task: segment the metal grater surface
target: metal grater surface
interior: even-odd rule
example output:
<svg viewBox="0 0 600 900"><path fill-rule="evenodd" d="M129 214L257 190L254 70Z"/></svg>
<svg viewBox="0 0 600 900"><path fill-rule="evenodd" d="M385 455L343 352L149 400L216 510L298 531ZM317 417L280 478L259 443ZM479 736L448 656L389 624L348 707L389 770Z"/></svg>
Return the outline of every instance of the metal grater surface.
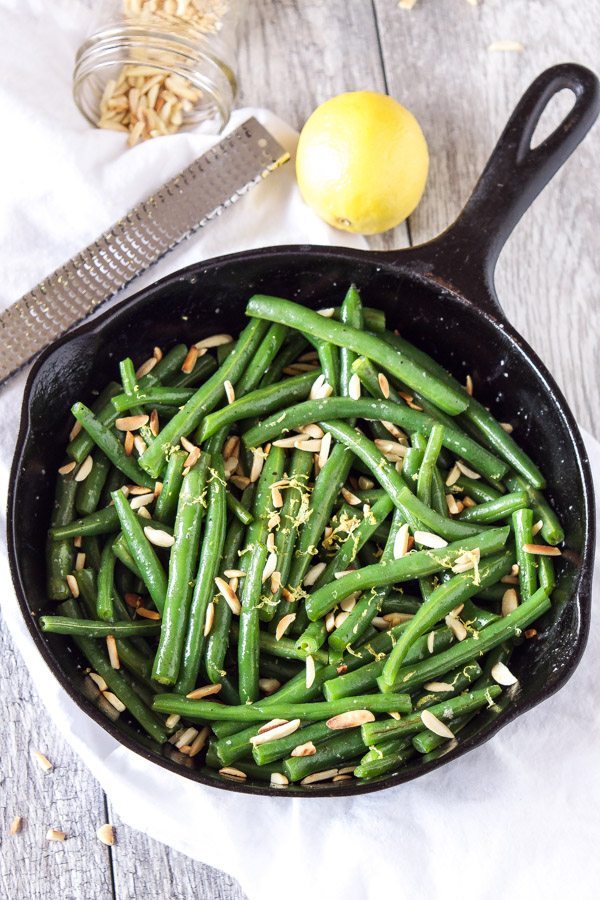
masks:
<svg viewBox="0 0 600 900"><path fill-rule="evenodd" d="M232 204L251 187L288 159L289 155L256 119L250 118L205 154L130 211L108 231L0 314L0 384L45 347L91 313L102 303L113 296L170 250Z"/></svg>

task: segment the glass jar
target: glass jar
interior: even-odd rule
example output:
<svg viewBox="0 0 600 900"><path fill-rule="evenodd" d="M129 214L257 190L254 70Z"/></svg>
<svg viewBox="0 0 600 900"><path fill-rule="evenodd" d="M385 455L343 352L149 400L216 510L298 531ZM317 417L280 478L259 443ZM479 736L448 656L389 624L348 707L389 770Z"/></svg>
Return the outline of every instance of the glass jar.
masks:
<svg viewBox="0 0 600 900"><path fill-rule="evenodd" d="M80 110L93 125L129 133L129 145L145 139L175 132L187 126L200 126L204 133L219 133L228 121L236 92L235 60L238 25L246 0L104 0L94 6L96 10L90 34L77 53L74 72L74 98Z"/></svg>

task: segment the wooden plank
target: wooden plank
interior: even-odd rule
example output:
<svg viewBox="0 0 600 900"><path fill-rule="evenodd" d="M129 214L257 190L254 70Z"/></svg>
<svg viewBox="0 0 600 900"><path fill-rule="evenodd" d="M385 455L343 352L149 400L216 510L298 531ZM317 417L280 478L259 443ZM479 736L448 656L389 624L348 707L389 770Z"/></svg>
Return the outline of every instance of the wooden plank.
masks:
<svg viewBox="0 0 600 900"><path fill-rule="evenodd" d="M0 730L1 788L0 811L1 815L0 896L23 900L43 900L66 897L100 900L111 900L113 893L108 849L97 840L95 831L105 820L105 805L101 788L54 727L20 657L3 627L0 631L0 696L2 700L2 726ZM54 770L46 775L32 757L34 751L42 751L54 764ZM64 843L46 841L48 827L59 828L69 836ZM23 816L22 832L14 836L8 835L11 823L15 815Z"/></svg>
<svg viewBox="0 0 600 900"><path fill-rule="evenodd" d="M452 223L476 181L512 109L527 86L546 67L569 59L596 67L600 28L591 2L567 0L560 4L545 4L542 15L526 15L522 4L485 0L475 8L463 0L422 0L409 13L388 0L374 0L388 84L391 94L411 108L422 123L431 151L431 173L425 198L409 223L414 244L431 238ZM600 436L597 407L600 384L597 337L600 332L600 304L593 302L597 276L599 202L597 192L587 189L595 180L596 163L600 150L600 131L597 127L521 221L500 259L497 274L498 293L508 316L547 364L562 387L580 423ZM489 52L490 43L500 40L515 40L525 45L522 53Z"/></svg>

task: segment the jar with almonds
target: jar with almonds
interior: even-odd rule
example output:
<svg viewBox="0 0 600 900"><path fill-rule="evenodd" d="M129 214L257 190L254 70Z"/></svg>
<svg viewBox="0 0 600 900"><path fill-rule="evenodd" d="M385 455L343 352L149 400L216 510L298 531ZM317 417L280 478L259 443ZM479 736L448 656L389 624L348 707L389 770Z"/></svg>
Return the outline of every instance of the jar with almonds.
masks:
<svg viewBox="0 0 600 900"><path fill-rule="evenodd" d="M206 133L218 133L228 121L236 91L236 69L235 60L238 25L246 0L110 0L97 5L89 35L77 52L74 73L74 98L81 111L94 126L122 132L131 147L143 140L173 133L188 126L200 127Z"/></svg>

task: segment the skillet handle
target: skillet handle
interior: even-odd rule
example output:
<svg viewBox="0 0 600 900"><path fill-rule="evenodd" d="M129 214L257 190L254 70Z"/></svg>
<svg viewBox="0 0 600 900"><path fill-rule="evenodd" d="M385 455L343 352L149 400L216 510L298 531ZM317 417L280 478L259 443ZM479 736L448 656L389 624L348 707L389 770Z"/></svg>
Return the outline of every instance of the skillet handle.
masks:
<svg viewBox="0 0 600 900"><path fill-rule="evenodd" d="M582 140L594 123L600 110L600 82L593 72L579 64L567 63L548 68L528 88L512 114L469 200L456 221L447 231L422 248L415 248L415 256L430 262L434 273L444 278L468 297L481 298L481 304L497 315L501 311L494 288L494 271L498 257L508 237L526 210ZM574 105L558 127L538 146L531 148L531 139L542 114L554 95L566 88L576 96Z"/></svg>

